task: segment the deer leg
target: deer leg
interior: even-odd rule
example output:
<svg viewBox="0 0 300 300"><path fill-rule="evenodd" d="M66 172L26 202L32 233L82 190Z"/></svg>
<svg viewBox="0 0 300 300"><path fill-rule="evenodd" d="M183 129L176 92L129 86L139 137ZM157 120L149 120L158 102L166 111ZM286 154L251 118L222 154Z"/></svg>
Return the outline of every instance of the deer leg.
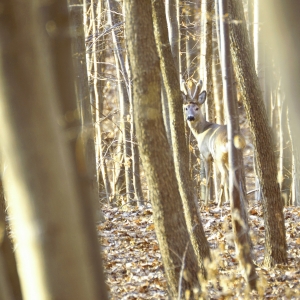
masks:
<svg viewBox="0 0 300 300"><path fill-rule="evenodd" d="M220 169L221 176L221 180L220 191L218 202L218 207L222 207L221 206L224 202L224 197L227 202L226 196L227 192L227 184L226 179L227 181L226 175L226 171L223 166Z"/></svg>
<svg viewBox="0 0 300 300"><path fill-rule="evenodd" d="M206 184L205 201L205 205L208 205L209 196L210 192L210 186L211 170L211 160L204 160L205 166L206 180Z"/></svg>
<svg viewBox="0 0 300 300"><path fill-rule="evenodd" d="M229 201L229 176L227 168L225 171L225 179L224 186L225 198L225 202L228 203Z"/></svg>

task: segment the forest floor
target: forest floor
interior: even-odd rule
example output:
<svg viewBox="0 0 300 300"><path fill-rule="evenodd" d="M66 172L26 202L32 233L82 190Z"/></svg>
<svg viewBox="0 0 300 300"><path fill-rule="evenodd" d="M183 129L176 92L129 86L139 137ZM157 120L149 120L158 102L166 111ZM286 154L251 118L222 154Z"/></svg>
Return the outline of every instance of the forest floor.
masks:
<svg viewBox="0 0 300 300"><path fill-rule="evenodd" d="M207 266L209 279L205 282L201 281L202 299L300 299L300 207L285 207L284 212L288 253L288 265L279 265L274 268L268 269L263 266L265 237L263 214L261 203L255 200L255 190L253 166L253 146L249 130L249 126L242 107L240 107L240 123L247 145L244 151L244 163L245 169L248 206L248 218L251 238L253 245L253 258L259 278L258 283L258 291L248 291L236 258L232 232L230 207L227 203L220 208L212 203L207 207L200 207L202 221L208 241L210 245L213 262ZM158 244L153 225L151 204L149 202L143 207L112 207L104 205L103 209L106 221L98 226L99 236L102 245L104 268L106 273L109 296L111 300L124 299L168 299L166 282ZM147 190L146 181L142 173L143 188Z"/></svg>
<svg viewBox="0 0 300 300"><path fill-rule="evenodd" d="M212 204L210 206L201 208L201 214L203 226L212 251L213 261L208 267L209 273L209 279L201 284L203 299L300 299L300 207L285 207L284 211L288 252L288 265L279 265L271 269L267 269L263 265L265 239L264 234L264 224L261 205L251 200L249 207L249 223L251 230L251 236L253 244L253 256L259 278L257 292L249 292L245 286L245 282L239 269L232 237L230 207L225 204L221 209ZM140 208L130 208L130 211L125 211L119 208L104 207L106 221L98 226L99 233L102 245L104 263L110 299L167 299L167 287L162 264L161 257L153 225L151 205Z"/></svg>

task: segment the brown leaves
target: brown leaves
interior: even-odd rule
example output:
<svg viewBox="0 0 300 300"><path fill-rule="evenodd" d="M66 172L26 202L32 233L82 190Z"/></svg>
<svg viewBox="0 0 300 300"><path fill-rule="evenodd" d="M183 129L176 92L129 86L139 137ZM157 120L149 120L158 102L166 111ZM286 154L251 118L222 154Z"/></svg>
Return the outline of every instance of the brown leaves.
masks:
<svg viewBox="0 0 300 300"><path fill-rule="evenodd" d="M220 210L213 205L202 209L201 216L206 235L212 250L213 262L207 266L208 270L208 282L201 278L202 296L213 299L300 299L300 208L289 207L284 210L288 250L289 264L285 266L279 266L269 270L262 265L264 254L265 239L264 234L264 225L262 215L262 209L260 205L251 203L248 213L249 222L251 230L250 234L254 245L253 250L253 256L259 278L257 292L251 292L247 291L244 280L239 268L235 253L231 224L230 208L227 204ZM110 299L167 299L167 289L158 244L155 235L151 209L143 208L125 212L121 211L116 208L108 208L104 210L107 221L98 226L103 250L104 265L107 276L107 283L110 288Z"/></svg>
<svg viewBox="0 0 300 300"><path fill-rule="evenodd" d="M123 212L115 209L105 210L106 222L97 227L101 234L101 240L103 251L103 255L105 270L107 274L107 283L110 287L111 299L162 299L166 298L166 282L164 277L159 249L155 235L153 222L151 221L152 212L146 208L133 210L129 212Z"/></svg>

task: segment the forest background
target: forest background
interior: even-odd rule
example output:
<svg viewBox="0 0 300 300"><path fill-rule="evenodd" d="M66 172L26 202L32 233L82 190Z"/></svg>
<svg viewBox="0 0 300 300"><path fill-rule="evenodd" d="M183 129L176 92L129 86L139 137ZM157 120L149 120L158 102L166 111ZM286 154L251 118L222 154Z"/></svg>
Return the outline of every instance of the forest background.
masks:
<svg viewBox="0 0 300 300"><path fill-rule="evenodd" d="M297 299L299 295L299 185L298 96L300 23L297 17L299 6L295 1L224 0L220 1L161 1L139 0L59 1L22 3L14 1L0 1L0 102L2 181L3 209L0 213L0 299L105 299L139 299L194 298L270 298ZM215 167L208 206L203 203L207 180L196 144L184 122L182 111L182 81L192 91L201 78L207 93L205 112L207 120L229 126L239 123L247 144L243 153L243 165L240 151L230 151L229 202L218 208L215 203L219 191L218 173ZM238 132L227 130L233 144ZM104 249L100 249L99 236Z"/></svg>

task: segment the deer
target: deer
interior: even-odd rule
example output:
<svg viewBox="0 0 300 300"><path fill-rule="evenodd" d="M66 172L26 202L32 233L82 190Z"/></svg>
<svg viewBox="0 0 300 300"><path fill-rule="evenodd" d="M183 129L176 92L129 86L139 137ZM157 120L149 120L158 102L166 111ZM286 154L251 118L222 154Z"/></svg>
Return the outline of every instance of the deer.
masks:
<svg viewBox="0 0 300 300"><path fill-rule="evenodd" d="M212 161L214 162L221 175L220 193L218 199L218 206L220 207L224 201L229 202L229 182L228 184L229 177L228 148L227 126L206 121L201 109L206 100L207 94L205 90L201 92L202 86L202 81L200 80L197 84L192 96L190 89L187 87L185 82L182 83L182 89L184 101L183 106L186 121L190 129L197 141L201 160L203 161L206 175L206 184L205 205L207 205L208 201L211 177ZM242 136L240 134L235 145L237 148L241 149L245 146L245 142Z"/></svg>

